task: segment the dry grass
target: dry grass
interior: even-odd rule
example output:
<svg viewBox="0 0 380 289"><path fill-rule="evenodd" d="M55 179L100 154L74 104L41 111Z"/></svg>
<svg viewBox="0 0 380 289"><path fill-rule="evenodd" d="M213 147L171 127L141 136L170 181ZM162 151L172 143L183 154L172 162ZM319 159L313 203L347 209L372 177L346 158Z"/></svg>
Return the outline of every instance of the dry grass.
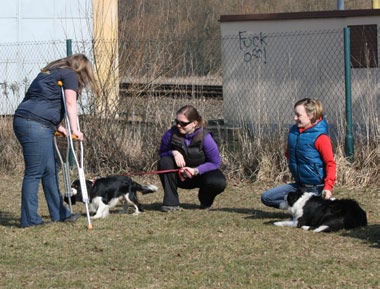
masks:
<svg viewBox="0 0 380 289"><path fill-rule="evenodd" d="M184 211L173 213L163 213L159 211L163 196L161 188L158 193L141 197L146 211L138 216L117 213L123 208L119 207L106 219L93 221L94 230L87 230L86 217L81 217L76 224L57 223L41 227L18 229L21 177L2 175L0 185L2 200L0 207L1 218L0 223L1 243L0 264L0 288L240 288L378 288L380 284L378 276L380 244L379 197L377 189L355 190L336 189L336 197L355 197L369 214L369 226L365 228L328 234L317 234L296 229L274 227L272 222L289 217L287 213L265 207L260 202L260 193L271 185L230 180L226 191L218 197L213 208L209 211L196 210L197 201L196 190L179 192ZM139 182L160 185L156 175L136 178ZM44 219L48 219L46 203L41 192L40 211ZM75 211L85 213L84 206L76 204Z"/></svg>

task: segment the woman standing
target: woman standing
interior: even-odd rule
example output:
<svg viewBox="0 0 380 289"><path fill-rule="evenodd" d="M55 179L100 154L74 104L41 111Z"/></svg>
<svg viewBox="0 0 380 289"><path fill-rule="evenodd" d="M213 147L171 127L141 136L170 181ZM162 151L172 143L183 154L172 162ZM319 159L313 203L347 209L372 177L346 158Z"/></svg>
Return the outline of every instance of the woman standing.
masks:
<svg viewBox="0 0 380 289"><path fill-rule="evenodd" d="M61 125L65 112L61 87L57 84L60 80L63 84L67 113L71 130L81 142L84 134L78 130L77 103L77 97L85 87L96 90L96 85L90 61L82 54L75 54L69 57L54 61L45 66L31 84L23 100L15 112L13 125L15 134L22 147L25 166L24 176L22 186L21 215L20 228L45 224L38 212L38 188L41 181L52 222L65 221L75 222L80 215L71 213L64 205L58 182L58 167L53 140L54 131L58 131L67 136L67 129Z"/></svg>
<svg viewBox="0 0 380 289"><path fill-rule="evenodd" d="M170 173L160 174L160 178L164 191L164 196L163 205L161 211L166 212L180 209L179 202L179 198L177 188L190 189L199 188L198 198L200 202L200 209L207 209L211 207L216 196L224 191L226 187L226 180L224 175L219 169L221 163L221 159L217 145L211 134L205 128L205 122L193 106L187 105L177 110L175 122L177 124L166 131L162 138L159 152L160 158L158 165L159 170L163 170L180 169L180 173Z"/></svg>

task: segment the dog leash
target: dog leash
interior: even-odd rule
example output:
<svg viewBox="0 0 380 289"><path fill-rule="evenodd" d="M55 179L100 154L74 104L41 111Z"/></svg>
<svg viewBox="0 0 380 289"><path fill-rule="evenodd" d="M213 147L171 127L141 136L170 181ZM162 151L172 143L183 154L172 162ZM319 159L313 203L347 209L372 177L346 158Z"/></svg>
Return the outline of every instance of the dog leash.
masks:
<svg viewBox="0 0 380 289"><path fill-rule="evenodd" d="M184 181L188 176L192 177L194 175L187 169L182 168L180 169L175 169L161 170L146 172L128 173L122 174L127 176L134 175L140 175L157 174L161 174L177 172L179 177L181 181Z"/></svg>

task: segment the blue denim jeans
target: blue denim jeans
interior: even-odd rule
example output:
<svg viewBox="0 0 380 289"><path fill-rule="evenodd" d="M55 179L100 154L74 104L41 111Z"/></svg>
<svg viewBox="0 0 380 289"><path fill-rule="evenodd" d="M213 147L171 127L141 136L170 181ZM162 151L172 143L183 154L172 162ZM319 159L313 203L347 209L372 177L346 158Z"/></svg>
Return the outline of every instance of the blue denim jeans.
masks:
<svg viewBox="0 0 380 289"><path fill-rule="evenodd" d="M312 192L318 195L321 195L323 188L322 186L318 187L310 187L304 188L306 187L300 187L295 183L291 183L287 184L284 184L271 189L266 191L262 194L261 199L262 203L268 206L276 208L279 208L281 202L284 201L285 196L290 192L294 192L298 190L296 189L300 189L303 191Z"/></svg>
<svg viewBox="0 0 380 289"><path fill-rule="evenodd" d="M21 145L23 153L25 166L24 176L22 186L21 213L20 227L26 227L36 225L43 223L42 219L38 212L38 191L40 182L42 182L42 186L52 222L62 221L67 218L72 214L64 205L58 182L58 166L56 158L53 137L54 129L35 121L15 116L13 126L15 134Z"/></svg>

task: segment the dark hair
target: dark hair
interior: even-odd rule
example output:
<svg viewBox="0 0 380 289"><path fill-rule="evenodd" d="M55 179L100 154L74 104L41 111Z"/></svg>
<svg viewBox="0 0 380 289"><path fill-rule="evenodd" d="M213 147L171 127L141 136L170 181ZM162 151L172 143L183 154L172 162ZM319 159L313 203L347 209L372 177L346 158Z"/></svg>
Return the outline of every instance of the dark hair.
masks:
<svg viewBox="0 0 380 289"><path fill-rule="evenodd" d="M206 123L205 121L199 113L193 106L189 105L185 105L178 110L176 114L182 114L186 116L189 121L197 121L198 123L198 127L202 127L204 128L206 127Z"/></svg>
<svg viewBox="0 0 380 289"><path fill-rule="evenodd" d="M53 69L71 68L78 76L78 83L79 87L78 91L79 95L84 87L89 87L96 92L98 92L98 88L96 84L94 75L92 67L90 62L87 57L83 54L73 54L73 55L65 58L59 59L49 63L45 67L40 70L43 72L47 72Z"/></svg>
<svg viewBox="0 0 380 289"><path fill-rule="evenodd" d="M323 116L323 107L321 101L317 99L316 99L305 98L300 100L295 103L294 108L296 108L298 106L303 105L305 108L306 112L308 116L312 116L311 121L311 123L314 123Z"/></svg>

